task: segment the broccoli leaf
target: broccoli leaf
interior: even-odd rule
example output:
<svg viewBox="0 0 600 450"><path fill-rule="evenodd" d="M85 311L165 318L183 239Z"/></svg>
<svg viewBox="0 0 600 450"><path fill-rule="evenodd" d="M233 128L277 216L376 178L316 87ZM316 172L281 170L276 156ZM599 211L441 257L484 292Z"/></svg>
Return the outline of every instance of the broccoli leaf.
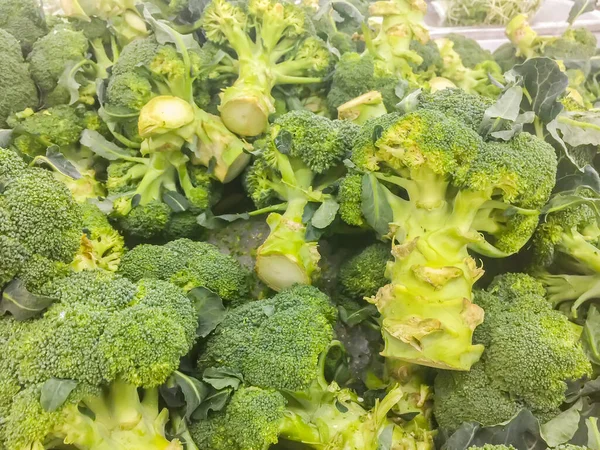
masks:
<svg viewBox="0 0 600 450"><path fill-rule="evenodd" d="M25 321L29 319L40 315L54 302L53 298L34 294L28 291L24 283L18 279L14 279L5 287L0 300L0 316L10 312L16 321Z"/></svg>
<svg viewBox="0 0 600 450"><path fill-rule="evenodd" d="M230 388L237 389L243 381L243 375L237 371L224 367L218 368L207 368L203 374L203 380L217 390L222 390L226 388Z"/></svg>
<svg viewBox="0 0 600 450"><path fill-rule="evenodd" d="M334 200L330 198L325 200L315 212L312 218L311 223L313 226L319 229L324 229L332 223L336 216L339 209L339 204Z"/></svg>
<svg viewBox="0 0 600 450"><path fill-rule="evenodd" d="M393 216L392 209L387 200L385 189L373 174L364 174L362 180L362 196L361 200L362 208L362 212L368 224L380 235L386 235L389 231L389 225L393 220Z"/></svg>
<svg viewBox="0 0 600 450"><path fill-rule="evenodd" d="M565 411L562 412L548 422L543 424L541 427L541 433L544 439L550 447L554 447L569 441L575 434L578 428L580 420L580 412L583 406L581 399Z"/></svg>
<svg viewBox="0 0 600 450"><path fill-rule="evenodd" d="M134 161L141 162L146 161L142 158L136 158L131 151L124 149L109 141L96 131L88 129L85 129L82 134L80 140L81 145L89 148L96 154L101 157L110 161L114 161L122 159L129 161Z"/></svg>
<svg viewBox="0 0 600 450"><path fill-rule="evenodd" d="M204 287L198 287L191 290L188 294L188 296L194 305L198 315L198 322L197 335L203 338L209 335L222 321L225 318L226 312L222 299L215 293Z"/></svg>
<svg viewBox="0 0 600 450"><path fill-rule="evenodd" d="M567 21L571 26L577 18L581 15L588 12L594 11L596 6L596 0L574 0L573 6L571 8L568 17Z"/></svg>
<svg viewBox="0 0 600 450"><path fill-rule="evenodd" d="M47 148L46 156L39 156L35 157L33 163L37 165L48 165L55 171L68 177L76 180L81 178L81 174L71 162L65 158L63 154L60 151L58 146L53 145Z"/></svg>
<svg viewBox="0 0 600 450"><path fill-rule="evenodd" d="M596 305L592 305L589 309L583 332L582 338L584 349L589 360L596 366L600 366L600 311ZM595 383L599 385L598 389L600 392L600 377Z"/></svg>
<svg viewBox="0 0 600 450"><path fill-rule="evenodd" d="M51 378L44 383L41 390L40 403L43 409L48 412L52 412L55 411L63 405L73 390L77 387L78 383L77 381L65 379Z"/></svg>

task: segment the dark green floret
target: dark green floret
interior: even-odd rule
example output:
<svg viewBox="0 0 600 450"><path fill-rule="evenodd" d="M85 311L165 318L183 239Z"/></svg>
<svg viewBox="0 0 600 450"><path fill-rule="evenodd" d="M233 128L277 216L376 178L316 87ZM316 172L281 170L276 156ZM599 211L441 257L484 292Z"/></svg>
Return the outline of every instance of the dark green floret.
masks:
<svg viewBox="0 0 600 450"><path fill-rule="evenodd" d="M363 299L366 297L374 296L380 288L387 284L387 279L385 276L386 266L392 259L392 257L389 245L384 243L377 243L369 246L348 260L341 266L339 276L339 283L342 289L343 294L348 296L353 299Z"/></svg>
<svg viewBox="0 0 600 450"><path fill-rule="evenodd" d="M44 17L43 11L39 3L35 0L0 0L0 28L5 30L19 40L24 52L28 53L34 43L48 32Z"/></svg>

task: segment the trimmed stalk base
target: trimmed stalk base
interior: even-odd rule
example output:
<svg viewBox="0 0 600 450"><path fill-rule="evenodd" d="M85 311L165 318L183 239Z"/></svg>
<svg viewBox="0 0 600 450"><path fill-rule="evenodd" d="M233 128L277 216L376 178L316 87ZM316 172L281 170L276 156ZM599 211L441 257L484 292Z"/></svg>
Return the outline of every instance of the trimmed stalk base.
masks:
<svg viewBox="0 0 600 450"><path fill-rule="evenodd" d="M259 99L252 97L243 97L241 98L236 98L221 105L220 110L222 120L230 131L242 136L256 136L267 130L269 112L262 108Z"/></svg>
<svg viewBox="0 0 600 450"><path fill-rule="evenodd" d="M256 270L259 277L268 287L277 291L290 287L295 284L311 284L310 278L304 270L295 262L291 260L286 256L282 255L266 255L264 256L258 256L256 260Z"/></svg>

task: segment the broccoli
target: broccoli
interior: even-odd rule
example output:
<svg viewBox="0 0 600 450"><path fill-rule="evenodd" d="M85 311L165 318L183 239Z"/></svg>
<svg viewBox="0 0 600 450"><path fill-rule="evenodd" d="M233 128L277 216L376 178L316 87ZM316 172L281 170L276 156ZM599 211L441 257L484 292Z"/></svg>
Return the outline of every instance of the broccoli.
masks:
<svg viewBox="0 0 600 450"><path fill-rule="evenodd" d="M180 360L194 344L197 320L191 303L178 288L166 282L146 279L136 283L103 271L90 271L76 274L46 284L41 291L55 301L42 316L17 325L12 325L12 319L3 316L0 320L12 329L8 339L0 339L3 355L8 355L7 364L0 364L0 379L12 379L11 388L15 394L9 402L3 401L3 425L0 431L0 440L9 449L41 448L65 443L80 449L99 450L105 448L179 450L183 448L178 440L168 441L163 432L168 419L168 411L159 407L158 388L179 365ZM63 403L50 408L39 399L45 390L52 389L52 383L61 380L72 382L75 387Z"/></svg>
<svg viewBox="0 0 600 450"><path fill-rule="evenodd" d="M462 89L469 93L495 98L500 92L500 88L490 82L489 78L490 76L499 81L503 81L503 75L499 65L491 58L478 63L473 68L467 67L458 51L454 49L455 42L448 38L442 38L435 41L440 51L443 61L443 68L440 73L441 76L449 80Z"/></svg>
<svg viewBox="0 0 600 450"><path fill-rule="evenodd" d="M521 133L507 143L484 142L465 122L435 109L420 109L405 115L391 114L369 121L355 140L351 159L360 173L350 174L354 181L345 187L354 189L337 200L350 199L350 203L342 216L356 222L377 202L379 223L368 222L381 234L393 238L392 253L395 259L386 272L391 281L370 300L377 306L382 316L382 330L386 346L383 353L387 357L440 368L468 370L480 357L484 347L471 344L473 329L483 321L483 310L470 301L472 285L484 272L469 255L467 248L495 258L504 257L517 252L531 237L538 222L538 208L545 204L555 183L557 160L552 146L528 133Z"/></svg>
<svg viewBox="0 0 600 450"><path fill-rule="evenodd" d="M256 136L266 131L269 115L275 112L274 101L271 92L274 86L280 84L301 84L320 83L330 68L330 56L324 42L311 34L312 25L308 16L302 8L291 3L281 3L276 0L250 0L245 9L228 0L212 0L204 10L203 17L203 29L208 40L223 46L235 53L237 61L238 77L232 86L225 88L222 93L219 109L223 122L233 132L243 136Z"/></svg>
<svg viewBox="0 0 600 450"><path fill-rule="evenodd" d="M223 254L213 245L202 242L195 242L188 239L177 239L162 246L147 244L138 245L123 256L118 273L134 281L138 281L145 278L164 280L169 281L187 291L199 287L205 288L215 293L227 301L241 301L247 299L251 291L250 274L233 257Z"/></svg>
<svg viewBox="0 0 600 450"><path fill-rule="evenodd" d="M523 407L528 408L544 422L557 415L564 400L568 381L577 379L591 372L591 367L578 340L582 329L554 310L544 296L544 287L537 281L526 274L506 274L497 277L486 291L476 292L475 303L485 310L485 322L475 330L474 341L486 346L481 361L475 364L470 372L441 371L435 380L434 414L441 427L451 432L455 430L464 422L477 422L485 426L497 425L510 419Z"/></svg>
<svg viewBox="0 0 600 450"><path fill-rule="evenodd" d="M361 299L374 296L380 288L387 284L387 279L385 276L386 265L392 260L391 250L388 244L381 243L376 243L367 247L344 263L341 267L339 273L339 283L341 288L342 294L348 296L353 299Z"/></svg>
<svg viewBox="0 0 600 450"><path fill-rule="evenodd" d="M345 53L337 64L333 75L331 87L327 96L327 100L331 115L336 118L340 106L358 97L371 91L379 91L383 98L383 102L388 111L393 111L400 100L397 96L395 91L402 79L387 68L383 61L379 61L368 54L362 55L355 53Z"/></svg>
<svg viewBox="0 0 600 450"><path fill-rule="evenodd" d="M348 120L358 125L362 125L369 120L387 114L387 110L383 102L382 95L376 91L370 91L343 104L338 107L338 118L341 120Z"/></svg>
<svg viewBox="0 0 600 450"><path fill-rule="evenodd" d="M435 74L442 70L443 66L443 61L439 50L436 44L433 40L429 40L424 44L418 41L414 40L410 44L410 49L415 52L421 57L422 61L421 64L411 63L411 66L415 72L417 72L420 79L427 79L427 77Z"/></svg>
<svg viewBox="0 0 600 450"><path fill-rule="evenodd" d="M380 433L390 425L392 445L399 445L404 438L406 445L415 445L413 437L387 418L387 414L402 394L399 389L394 389L370 411L364 409L353 392L326 381L323 374L324 360L330 346L335 345L332 326L337 312L330 304L328 297L311 286L296 286L283 291L271 299L254 301L230 311L204 345L198 360L200 370L223 367L240 372L244 379L244 385L236 391L225 410L209 415L209 419L192 424L191 432L198 446L206 450L245 449L262 449L279 441L303 443L312 448L320 448L325 445L337 449L378 449Z"/></svg>
<svg viewBox="0 0 600 450"><path fill-rule="evenodd" d="M264 143L262 152L247 171L244 179L247 192L258 208L267 207L275 201L285 201L285 214L271 213L266 220L272 232L257 250L256 271L260 279L273 289L279 290L297 283L309 284L319 271L318 263L320 258L316 242L306 242L306 226L303 219L305 209L310 202L322 203L331 197L323 192L343 171L342 160L349 149L358 127L347 121L333 121L306 111L293 111L277 119Z"/></svg>
<svg viewBox="0 0 600 450"><path fill-rule="evenodd" d="M29 74L28 67L24 61L18 41L6 31L0 28L0 73L2 73L2 77L0 77L0 129L7 127L7 118L12 114L23 110L27 108L36 108L39 102L37 89Z"/></svg>
<svg viewBox="0 0 600 450"><path fill-rule="evenodd" d="M39 159L44 160L47 150L52 147L56 147L59 151L76 170L79 177L75 179L57 170L54 175L69 188L77 201L82 202L89 198L95 198L105 196L106 192L101 183L96 180L97 163L92 151L78 144L84 129L90 129L108 135L107 127L94 111L87 111L80 105L76 107L65 105L60 105L42 110L36 113L29 109L9 118L8 123L13 129L12 147L25 158L33 160Z"/></svg>
<svg viewBox="0 0 600 450"><path fill-rule="evenodd" d="M34 43L48 32L44 18L44 14L39 2L36 0L0 0L0 29L3 29L14 36L19 41L24 53L28 53Z"/></svg>
<svg viewBox="0 0 600 450"><path fill-rule="evenodd" d="M0 194L0 289L16 278L20 278L30 290L48 279L62 272L62 264L70 264L78 249L82 233L82 219L79 207L67 189L46 170L38 168L29 168L12 150L0 149L0 178L2 187Z"/></svg>
<svg viewBox="0 0 600 450"><path fill-rule="evenodd" d="M461 34L451 33L445 37L453 42L453 48L459 55L466 68L475 68L477 65L486 61L492 60L492 54L487 50L483 49L477 41Z"/></svg>
<svg viewBox="0 0 600 450"><path fill-rule="evenodd" d="M587 302L597 297L597 290L600 283L600 255L599 251L600 229L595 211L591 205L581 203L547 214L533 237L533 258L531 272L545 285L548 299L554 307L559 308L575 317L579 316L579 309Z"/></svg>
<svg viewBox="0 0 600 450"><path fill-rule="evenodd" d="M506 72L512 69L516 65L520 64L524 62L524 58L517 56L517 51L511 42L503 44L494 51L493 56L494 59L498 64L501 68L502 72Z"/></svg>
<svg viewBox="0 0 600 450"><path fill-rule="evenodd" d="M119 265L125 249L125 245L123 237L110 224L106 216L96 205L89 203L82 203L81 210L83 225L83 232L79 250L71 265L75 271L102 269L109 271L115 272Z"/></svg>

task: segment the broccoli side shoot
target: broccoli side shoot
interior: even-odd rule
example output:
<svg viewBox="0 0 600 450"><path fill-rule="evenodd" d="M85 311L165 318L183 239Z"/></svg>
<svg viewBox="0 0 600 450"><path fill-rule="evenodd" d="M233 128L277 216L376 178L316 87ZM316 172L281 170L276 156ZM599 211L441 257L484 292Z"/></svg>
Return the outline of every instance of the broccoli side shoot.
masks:
<svg viewBox="0 0 600 450"><path fill-rule="evenodd" d="M379 206L389 225L388 231L378 223L375 231L392 239L392 254L395 260L388 268L387 275L391 282L369 300L377 306L382 316L382 331L385 342L384 356L418 364L457 370L468 370L480 357L484 347L472 344L473 330L483 321L483 312L480 307L471 303L473 283L484 273L468 252L468 248L488 256L499 258L515 253L528 241L537 226L539 209L545 204L555 183L556 154L549 144L527 133L522 133L506 143L487 143L462 119L452 117L453 102L448 102L448 115L440 109L423 108L402 116L391 114L367 122L355 142L351 158L357 169L350 177L353 195L339 196L343 210L342 218L350 218L355 224L376 200L367 196L369 190L378 192ZM517 214L506 213L514 206L520 207Z"/></svg>
<svg viewBox="0 0 600 450"><path fill-rule="evenodd" d="M361 299L374 296L380 288L387 284L387 279L385 275L386 266L392 258L389 245L382 243L377 243L369 246L348 260L341 266L339 276L339 283L343 294L353 299Z"/></svg>
<svg viewBox="0 0 600 450"><path fill-rule="evenodd" d="M322 192L344 173L342 161L349 149L357 128L351 122L330 120L307 111L293 111L277 119L263 145L263 150L246 173L245 184L248 193L258 208L263 208L278 202L285 210L285 214L271 213L267 219L271 232L265 241L257 250L256 270L259 277L272 289L279 290L297 283L309 284L319 271L318 263L320 258L316 242L307 242L306 237L306 227L303 217L308 203L322 203L332 196Z"/></svg>
<svg viewBox="0 0 600 450"><path fill-rule="evenodd" d="M223 122L234 133L244 136L256 136L266 131L269 115L275 112L275 104L271 92L274 86L284 84L290 85L320 83L330 68L330 54L324 42L312 35L312 23L304 10L295 4L273 0L250 0L244 8L226 0L212 0L205 9L203 15L203 30L208 40L233 52L236 56L237 78L233 85L223 90L219 108Z"/></svg>
<svg viewBox="0 0 600 450"><path fill-rule="evenodd" d="M405 438L407 445L414 442L410 434L406 433L387 418L387 413L402 395L399 389L394 389L370 411L364 409L353 392L328 383L323 376L324 359L330 346L334 345L332 325L337 314L326 295L309 286L297 286L283 291L271 299L254 301L230 311L205 344L198 361L200 370L212 367L226 367L241 372L244 378L244 386L239 389L223 411L209 415L209 419L192 425L192 434L200 447L209 450L265 448L282 440L304 444L311 448L320 448L326 445L335 448L378 449L380 433L389 425L392 429L392 442L397 446Z"/></svg>
<svg viewBox="0 0 600 450"><path fill-rule="evenodd" d="M0 77L0 129L7 127L7 118L13 114L28 108L36 108L39 102L37 89L29 73L27 64L24 61L18 41L6 31L0 28L0 73L2 73L2 77Z"/></svg>
<svg viewBox="0 0 600 450"><path fill-rule="evenodd" d="M35 0L2 0L0 3L0 29L3 29L14 36L20 43L24 53L28 53L34 43L48 32L43 13L40 3Z"/></svg>
<svg viewBox="0 0 600 450"><path fill-rule="evenodd" d="M544 295L544 287L530 276L522 274L506 274L496 278L487 290L476 293L475 302L485 310L485 321L475 332L474 341L483 345L486 349L480 362L474 365L470 372L459 373L447 371L440 372L436 378L434 411L436 419L442 428L451 432L455 430L464 422L478 422L485 426L495 425L509 420L523 407L530 409L543 423L560 413L559 407L565 401L566 382L590 374L591 368L579 341L582 328L570 322L559 311L554 311Z"/></svg>
<svg viewBox="0 0 600 450"><path fill-rule="evenodd" d="M156 280L143 280L136 284L104 271L90 271L72 275L46 285L41 291L55 301L42 316L29 320L16 328L8 341L0 340L0 347L10 362L10 374L14 374L18 391L6 408L0 440L10 449L43 448L47 445L68 444L80 449L99 450L109 448L116 449L181 450L182 446L177 439L170 441L163 430L168 420L168 411L159 407L158 387L178 368L181 359L191 348L194 342L197 320L191 303L178 288L169 283ZM52 410L46 410L40 399L48 381L56 379L72 381L76 387L64 402ZM1 317L0 321L11 321L6 317Z"/></svg>
<svg viewBox="0 0 600 450"><path fill-rule="evenodd" d="M227 301L239 301L246 300L249 296L251 288L250 283L250 274L233 257L223 254L214 245L203 242L195 242L188 239L178 239L170 242L162 246L147 244L138 245L123 256L119 269L120 274L134 281L146 278L170 281L187 291L199 287L208 289Z"/></svg>

